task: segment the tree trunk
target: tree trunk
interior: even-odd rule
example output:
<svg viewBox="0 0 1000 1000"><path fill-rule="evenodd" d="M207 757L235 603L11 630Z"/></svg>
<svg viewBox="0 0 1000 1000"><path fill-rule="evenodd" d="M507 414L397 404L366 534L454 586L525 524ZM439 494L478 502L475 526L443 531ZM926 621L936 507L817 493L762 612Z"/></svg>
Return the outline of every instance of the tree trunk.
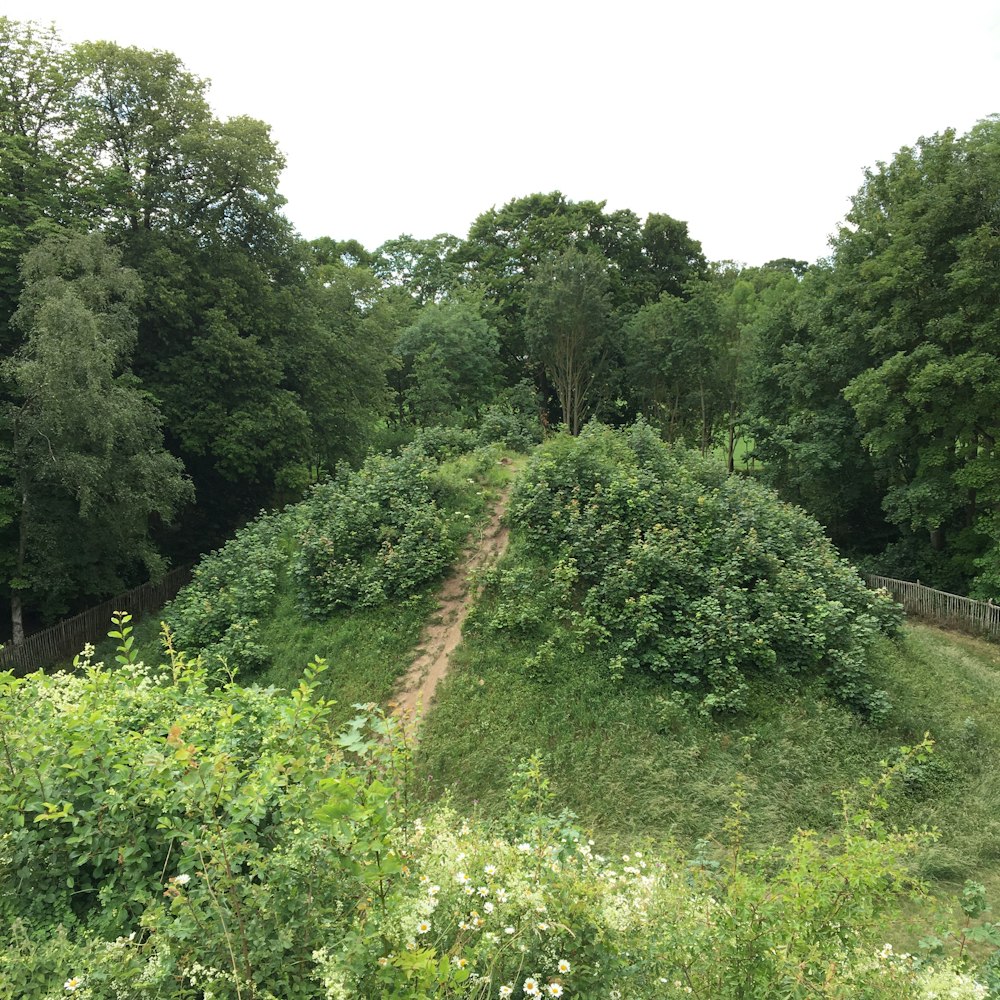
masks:
<svg viewBox="0 0 1000 1000"><path fill-rule="evenodd" d="M21 596L19 591L13 591L10 598L12 629L12 642L15 647L24 643L24 637Z"/></svg>

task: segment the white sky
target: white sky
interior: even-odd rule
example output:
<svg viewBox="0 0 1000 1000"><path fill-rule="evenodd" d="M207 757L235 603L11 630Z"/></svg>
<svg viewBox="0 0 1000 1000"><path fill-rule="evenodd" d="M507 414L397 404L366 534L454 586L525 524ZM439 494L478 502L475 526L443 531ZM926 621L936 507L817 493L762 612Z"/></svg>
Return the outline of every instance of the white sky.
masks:
<svg viewBox="0 0 1000 1000"><path fill-rule="evenodd" d="M404 231L421 238L445 231L464 237L477 214L528 193L558 189L573 200L607 200L609 209L666 213L686 221L709 258L759 263L783 256L814 260L828 253L827 241L861 183L863 169L919 138L952 126L962 132L1000 107L1000 6L989 0L836 0L761 0L565 2L561 0L409 0L242 3L176 0L168 4L66 0L7 0L2 13L14 19L54 22L66 43L97 38L176 52L191 71L212 81L209 97L218 116L245 114L267 121L288 162L282 183L287 215L305 237L357 238L370 249Z"/></svg>

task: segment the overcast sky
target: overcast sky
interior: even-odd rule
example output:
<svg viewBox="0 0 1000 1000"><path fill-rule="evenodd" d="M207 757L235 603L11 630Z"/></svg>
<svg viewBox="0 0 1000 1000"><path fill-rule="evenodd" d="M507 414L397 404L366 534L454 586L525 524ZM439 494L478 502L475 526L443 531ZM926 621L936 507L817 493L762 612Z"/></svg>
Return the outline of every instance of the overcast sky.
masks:
<svg viewBox="0 0 1000 1000"><path fill-rule="evenodd" d="M514 0L496 4L466 0L237 4L175 0L168 4L66 0L7 0L2 13L14 19L54 22L66 43L97 38L176 52L190 70L211 80L210 101L220 118L244 113L268 122L288 162L282 183L287 215L305 237L356 238L370 248L405 231L420 238L448 231L463 237L478 213L530 192L560 190L572 200L606 200L610 209L665 213L684 220L709 257L756 263L783 256L812 260L828 254L827 242L861 182L863 170L919 138L953 126L961 132L1000 109L1000 5L982 0L883 2L879 0L714 2Z"/></svg>

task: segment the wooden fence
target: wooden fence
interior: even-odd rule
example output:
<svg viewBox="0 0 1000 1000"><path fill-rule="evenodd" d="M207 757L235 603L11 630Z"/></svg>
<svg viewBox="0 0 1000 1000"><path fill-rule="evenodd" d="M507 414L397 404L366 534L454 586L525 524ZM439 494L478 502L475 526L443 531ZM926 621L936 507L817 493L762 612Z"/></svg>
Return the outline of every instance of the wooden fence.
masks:
<svg viewBox="0 0 1000 1000"><path fill-rule="evenodd" d="M917 583L902 581L868 574L865 581L872 589L885 588L897 602L901 603L908 613L955 629L988 635L993 638L1000 638L1000 606L932 589Z"/></svg>
<svg viewBox="0 0 1000 1000"><path fill-rule="evenodd" d="M143 584L42 631L30 635L19 645L8 644L0 650L0 670L13 669L17 676L35 669L69 659L81 651L86 642L95 643L103 639L111 626L111 616L114 611L127 611L136 619L143 614L157 610L174 597L191 578L191 564L172 570L159 581Z"/></svg>

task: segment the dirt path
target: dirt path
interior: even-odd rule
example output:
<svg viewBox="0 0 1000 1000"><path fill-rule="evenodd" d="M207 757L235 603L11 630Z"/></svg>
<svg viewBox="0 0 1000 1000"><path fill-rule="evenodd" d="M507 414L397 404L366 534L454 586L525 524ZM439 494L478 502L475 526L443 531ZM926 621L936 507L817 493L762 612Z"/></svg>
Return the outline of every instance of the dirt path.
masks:
<svg viewBox="0 0 1000 1000"><path fill-rule="evenodd" d="M464 557L445 582L440 593L438 612L424 629L417 650L418 655L399 684L393 704L393 712L405 722L412 723L418 716L418 708L425 715L431 703L438 683L447 672L451 654L461 641L462 626L475 597L469 578L474 572L499 559L507 547L509 532L501 523L511 489L509 485L503 489L487 524L474 531Z"/></svg>

